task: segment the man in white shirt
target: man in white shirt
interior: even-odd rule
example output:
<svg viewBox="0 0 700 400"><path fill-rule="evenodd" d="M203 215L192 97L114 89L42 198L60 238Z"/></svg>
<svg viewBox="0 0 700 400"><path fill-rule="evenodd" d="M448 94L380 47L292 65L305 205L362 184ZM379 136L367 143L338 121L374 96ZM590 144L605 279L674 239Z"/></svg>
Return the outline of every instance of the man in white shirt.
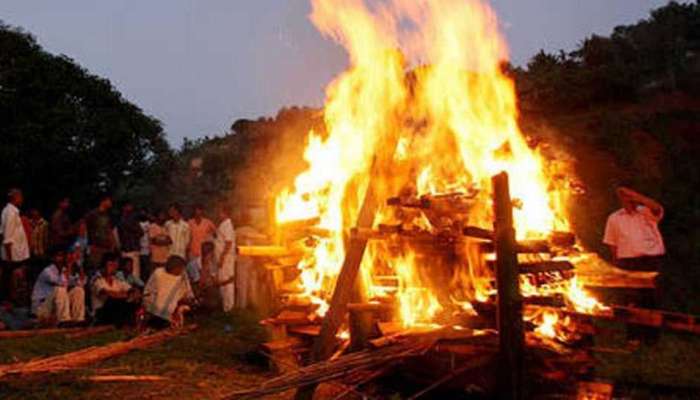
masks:
<svg viewBox="0 0 700 400"><path fill-rule="evenodd" d="M165 223L165 229L172 242L169 247L171 256L173 255L188 259L188 252L190 241L190 228L188 223L182 218L181 209L177 204L173 204L169 208L168 212L171 219Z"/></svg>
<svg viewBox="0 0 700 400"><path fill-rule="evenodd" d="M218 283L220 286L220 292L222 300L223 311L228 312L232 310L235 305L235 267L236 257L235 250L236 246L235 241L235 232L228 207L225 205L219 206L219 218L220 222L216 231L215 250L215 258L218 268Z"/></svg>
<svg viewBox="0 0 700 400"><path fill-rule="evenodd" d="M80 323L84 321L85 315L85 293L83 288L84 280L73 276L72 268L75 257L68 261L65 251L61 248L52 250L52 257L53 263L44 269L39 276L34 286L32 294L32 312L44 323L58 322L60 324Z"/></svg>
<svg viewBox="0 0 700 400"><path fill-rule="evenodd" d="M186 309L188 300L194 299L194 295L188 278L185 272L186 261L178 256L170 256L166 263L165 268L157 268L152 274L145 287L143 301L144 307L149 316L149 325L157 328L171 326L182 326L184 318L183 314Z"/></svg>
<svg viewBox="0 0 700 400"><path fill-rule="evenodd" d="M21 190L17 189L11 189L8 194L8 202L0 216L0 233L2 237L2 246L0 249L0 256L2 259L2 269L0 273L0 298L7 300L14 298L14 289L11 284L12 280L12 275L21 269L28 260L30 256L30 250L26 233L21 218L19 209L22 204L24 199Z"/></svg>
<svg viewBox="0 0 700 400"><path fill-rule="evenodd" d="M625 187L621 187L616 191L623 207L608 216L603 242L610 247L613 259L616 265L624 269L635 270L658 271L661 266L662 259L665 253L665 248L662 236L658 228L658 223L662 220L664 213L663 206L654 200Z"/></svg>

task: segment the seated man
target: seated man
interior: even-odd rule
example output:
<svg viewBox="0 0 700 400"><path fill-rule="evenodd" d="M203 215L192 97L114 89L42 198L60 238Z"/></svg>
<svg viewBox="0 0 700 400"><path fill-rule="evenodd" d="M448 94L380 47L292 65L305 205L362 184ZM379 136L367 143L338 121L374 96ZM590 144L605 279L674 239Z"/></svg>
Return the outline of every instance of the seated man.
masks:
<svg viewBox="0 0 700 400"><path fill-rule="evenodd" d="M118 327L133 324L136 312L139 306L139 302L140 294L138 290L134 289L127 283L116 278L115 274L117 270L119 257L114 253L106 253L103 257L100 271L92 283L92 300L93 310L97 324L112 324Z"/></svg>
<svg viewBox="0 0 700 400"><path fill-rule="evenodd" d="M32 294L32 310L42 323L51 323L56 321L61 325L66 325L83 322L85 317L85 295L81 280L74 279L71 264L67 263L65 250L61 249L53 249L51 253L53 263L45 268L40 274L34 286Z"/></svg>
<svg viewBox="0 0 700 400"><path fill-rule="evenodd" d="M143 303L148 316L149 326L160 328L171 326L183 326L183 313L188 309L187 305L194 297L188 278L185 273L186 261L178 256L169 256L165 267L154 270L146 285Z"/></svg>

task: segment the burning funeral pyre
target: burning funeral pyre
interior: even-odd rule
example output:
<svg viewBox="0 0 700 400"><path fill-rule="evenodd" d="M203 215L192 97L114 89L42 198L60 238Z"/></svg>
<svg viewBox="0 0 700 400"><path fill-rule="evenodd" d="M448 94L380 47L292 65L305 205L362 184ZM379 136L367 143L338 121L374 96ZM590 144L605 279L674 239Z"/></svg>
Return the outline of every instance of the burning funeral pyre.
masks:
<svg viewBox="0 0 700 400"><path fill-rule="evenodd" d="M353 349L346 364L310 364L325 380L353 374L349 365L382 372L387 360L435 349L436 338L485 344L506 319L497 324L497 302L516 309L515 319L522 319L528 345L539 346L558 353L585 334L586 316L610 316L614 312L587 293L576 269L591 258L582 252L570 230L565 206L576 190L566 165L548 156L520 132L514 84L502 69L508 53L493 12L483 1L447 0L390 0L372 3L361 0L314 0L311 20L321 32L345 47L351 66L329 85L324 113L326 131L309 133L305 157L309 167L276 200L277 246L239 248L240 254L273 258L283 299L281 312L264 323L271 327L283 327L282 335L296 334L315 340L307 362L319 362ZM514 257L516 291L507 295L497 272L504 254ZM318 382L295 372L275 389L305 386ZM430 345L408 346L401 337L431 338ZM300 341L285 341L281 347L304 347ZM499 197L494 189L498 181L505 192ZM498 222L498 201L505 220ZM480 361L487 352L469 358ZM508 244L508 232L514 232L512 243Z"/></svg>

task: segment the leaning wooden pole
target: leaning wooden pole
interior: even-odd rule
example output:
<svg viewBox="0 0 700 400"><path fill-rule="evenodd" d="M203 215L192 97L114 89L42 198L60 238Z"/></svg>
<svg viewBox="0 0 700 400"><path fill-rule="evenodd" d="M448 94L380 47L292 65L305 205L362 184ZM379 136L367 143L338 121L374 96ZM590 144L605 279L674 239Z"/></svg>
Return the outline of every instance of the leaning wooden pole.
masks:
<svg viewBox="0 0 700 400"><path fill-rule="evenodd" d="M492 178L494 209L494 223L496 262L496 279L498 294L497 320L499 335L499 386L500 390L499 399L522 399L524 336L522 313L522 298L520 292L517 253L517 244L513 225L512 204L509 189L508 176L506 172L502 172Z"/></svg>
<svg viewBox="0 0 700 400"><path fill-rule="evenodd" d="M338 276L330 303L329 309L323 320L319 337L315 341L312 350L312 362L319 362L327 359L333 354L336 341L336 335L346 316L348 303L351 302L354 292L360 287L357 278L363 256L369 238L351 235L347 244L345 257ZM373 160L370 170L369 181L365 196L356 221L355 227L361 229L371 229L377 212L381 203L379 182L377 178L391 169L391 163L398 140L398 136L393 132L388 132L382 144L376 147L382 150ZM295 396L295 400L312 400L316 387L315 383L298 389Z"/></svg>

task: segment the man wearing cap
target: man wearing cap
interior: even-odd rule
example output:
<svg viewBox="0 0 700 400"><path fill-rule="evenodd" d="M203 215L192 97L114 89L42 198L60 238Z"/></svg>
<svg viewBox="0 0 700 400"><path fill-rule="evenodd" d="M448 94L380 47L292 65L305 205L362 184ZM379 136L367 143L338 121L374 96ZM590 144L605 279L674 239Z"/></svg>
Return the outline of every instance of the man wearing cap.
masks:
<svg viewBox="0 0 700 400"><path fill-rule="evenodd" d="M27 262L30 257L30 251L27 237L20 214L19 208L22 204L24 199L21 190L17 189L11 189L8 194L8 202L0 216L0 232L2 235L2 246L0 250L0 258L2 258L2 272L0 278L0 298L4 300L16 300L13 286L11 283L14 274L19 271Z"/></svg>

